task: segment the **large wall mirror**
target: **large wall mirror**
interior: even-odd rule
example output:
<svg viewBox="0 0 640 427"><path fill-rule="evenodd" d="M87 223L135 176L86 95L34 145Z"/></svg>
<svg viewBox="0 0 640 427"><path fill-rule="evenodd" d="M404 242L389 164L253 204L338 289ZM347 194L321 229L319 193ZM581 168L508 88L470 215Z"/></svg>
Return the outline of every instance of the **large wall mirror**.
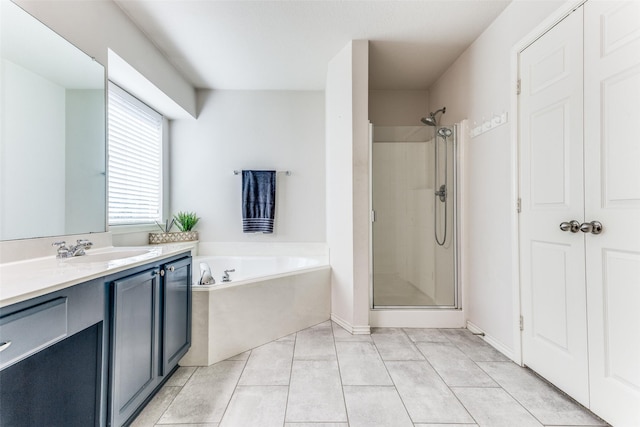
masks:
<svg viewBox="0 0 640 427"><path fill-rule="evenodd" d="M0 2L0 240L7 240L106 231L106 153L105 68L9 0Z"/></svg>

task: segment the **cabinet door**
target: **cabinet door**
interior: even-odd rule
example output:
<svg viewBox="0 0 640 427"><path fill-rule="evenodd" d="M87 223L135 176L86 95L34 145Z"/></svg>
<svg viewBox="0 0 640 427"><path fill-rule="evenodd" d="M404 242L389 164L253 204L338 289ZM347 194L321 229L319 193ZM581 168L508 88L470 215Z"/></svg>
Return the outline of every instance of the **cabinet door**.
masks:
<svg viewBox="0 0 640 427"><path fill-rule="evenodd" d="M640 1L590 1L585 4L585 220L589 222L596 220L603 224L602 234L586 234L586 255L591 409L606 420L616 426L640 426L640 311L637 306L640 301L640 138L637 133L640 120Z"/></svg>
<svg viewBox="0 0 640 427"><path fill-rule="evenodd" d="M191 343L191 257L164 265L163 292L163 314L162 318L163 330L163 370L162 375L167 375L189 348Z"/></svg>
<svg viewBox="0 0 640 427"><path fill-rule="evenodd" d="M520 218L520 243L523 331L522 339L524 363L587 407L589 400L584 243L585 235L576 229L563 231L559 227L561 223L573 220L582 223L584 216L583 181L583 150L582 9L578 9L546 33L521 53L520 138L522 212Z"/></svg>
<svg viewBox="0 0 640 427"><path fill-rule="evenodd" d="M150 269L112 283L113 298L112 347L112 380L111 425L118 426L128 419L156 385L158 374L157 325L157 309L159 301L159 285L157 269Z"/></svg>

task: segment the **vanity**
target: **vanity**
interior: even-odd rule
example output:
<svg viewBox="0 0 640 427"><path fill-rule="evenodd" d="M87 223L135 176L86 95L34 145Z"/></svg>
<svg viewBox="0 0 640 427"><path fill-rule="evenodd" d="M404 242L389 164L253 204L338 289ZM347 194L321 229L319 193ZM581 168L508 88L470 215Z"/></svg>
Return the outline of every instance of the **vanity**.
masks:
<svg viewBox="0 0 640 427"><path fill-rule="evenodd" d="M0 408L0 426L122 426L131 421L178 366L178 362L191 346L191 260L190 249L180 245L162 247L108 248L79 257L60 259L53 256L0 265Z"/></svg>
<svg viewBox="0 0 640 427"><path fill-rule="evenodd" d="M124 426L132 420L175 369L191 342L191 245L113 247L107 221L106 71L94 57L106 57L105 52L83 52L11 1L0 2L0 206L0 426Z"/></svg>

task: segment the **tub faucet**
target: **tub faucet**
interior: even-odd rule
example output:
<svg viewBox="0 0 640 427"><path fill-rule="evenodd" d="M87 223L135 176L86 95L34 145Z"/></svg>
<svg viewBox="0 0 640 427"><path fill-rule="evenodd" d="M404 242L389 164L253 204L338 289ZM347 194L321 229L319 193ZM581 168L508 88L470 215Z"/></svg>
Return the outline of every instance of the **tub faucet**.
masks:
<svg viewBox="0 0 640 427"><path fill-rule="evenodd" d="M201 275L199 283L201 285L211 285L215 284L215 280L211 274L211 270L208 264L201 261L200 265Z"/></svg>
<svg viewBox="0 0 640 427"><path fill-rule="evenodd" d="M224 270L224 274L222 278L222 282L229 282L231 281L230 277L228 273L233 272L235 272L235 269L231 269L227 270Z"/></svg>

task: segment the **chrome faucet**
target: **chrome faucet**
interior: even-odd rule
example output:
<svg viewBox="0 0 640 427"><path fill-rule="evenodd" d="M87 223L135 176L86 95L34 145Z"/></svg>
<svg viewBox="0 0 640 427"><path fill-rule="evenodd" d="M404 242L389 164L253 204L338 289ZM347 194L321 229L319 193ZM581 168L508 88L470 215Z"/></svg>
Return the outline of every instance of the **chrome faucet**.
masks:
<svg viewBox="0 0 640 427"><path fill-rule="evenodd" d="M67 247L65 241L61 241L52 243L52 246L57 246L57 257L62 259L72 257L85 255L85 251L92 247L93 243L88 240L84 239L78 239L75 245L71 245Z"/></svg>
<svg viewBox="0 0 640 427"><path fill-rule="evenodd" d="M235 269L232 269L228 270L224 270L224 274L222 278L222 282L229 282L231 281L230 277L228 273L233 272L235 272Z"/></svg>
<svg viewBox="0 0 640 427"><path fill-rule="evenodd" d="M215 280L212 275L211 270L208 264L203 262L200 263L201 276L199 282L200 285L211 285L215 284Z"/></svg>

